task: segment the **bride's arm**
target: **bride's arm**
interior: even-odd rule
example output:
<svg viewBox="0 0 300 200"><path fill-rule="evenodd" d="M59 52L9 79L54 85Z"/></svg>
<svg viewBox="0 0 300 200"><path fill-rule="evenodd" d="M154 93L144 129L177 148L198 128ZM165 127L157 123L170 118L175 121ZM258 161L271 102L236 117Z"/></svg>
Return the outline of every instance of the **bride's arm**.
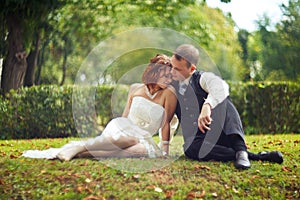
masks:
<svg viewBox="0 0 300 200"><path fill-rule="evenodd" d="M169 154L169 150L170 132L170 123L174 115L175 110L176 108L177 100L174 89L170 87L171 88L166 89L166 97L164 105L166 117L166 120L161 129L162 135L161 141L162 151L167 155Z"/></svg>
<svg viewBox="0 0 300 200"><path fill-rule="evenodd" d="M122 117L126 117L128 116L132 101L132 98L134 93L138 88L138 86L139 88L141 84L132 84L130 87L128 94L127 101L126 105L123 112Z"/></svg>

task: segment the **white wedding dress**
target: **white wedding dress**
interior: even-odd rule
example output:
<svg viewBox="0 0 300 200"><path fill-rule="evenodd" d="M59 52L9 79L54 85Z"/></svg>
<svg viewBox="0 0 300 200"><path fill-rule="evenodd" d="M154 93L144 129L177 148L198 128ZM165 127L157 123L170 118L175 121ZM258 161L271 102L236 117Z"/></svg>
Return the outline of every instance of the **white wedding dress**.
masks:
<svg viewBox="0 0 300 200"><path fill-rule="evenodd" d="M21 156L33 158L38 158L53 159L57 158L58 153L69 147L81 145L81 146L90 145L99 141L105 137L112 137L115 141L121 136L132 136L137 138L141 144L143 144L147 150L148 156L152 158L161 156L162 152L158 146L153 139L152 136L157 133L159 129L162 125L164 118L164 108L160 105L153 102L143 97L139 96L134 96L132 102L131 107L127 118L123 117L119 117L111 120L106 127L100 136L86 140L82 141L72 141L68 143L60 148L52 148L45 150L27 150Z"/></svg>

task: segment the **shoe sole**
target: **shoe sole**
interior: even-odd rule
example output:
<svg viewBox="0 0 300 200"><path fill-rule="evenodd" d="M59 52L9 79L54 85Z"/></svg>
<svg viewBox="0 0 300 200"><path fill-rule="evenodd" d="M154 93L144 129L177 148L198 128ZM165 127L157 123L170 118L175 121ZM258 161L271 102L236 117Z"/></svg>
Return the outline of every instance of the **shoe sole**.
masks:
<svg viewBox="0 0 300 200"><path fill-rule="evenodd" d="M251 166L237 165L236 164L234 165L236 169L241 169L246 170L244 169L249 169Z"/></svg>

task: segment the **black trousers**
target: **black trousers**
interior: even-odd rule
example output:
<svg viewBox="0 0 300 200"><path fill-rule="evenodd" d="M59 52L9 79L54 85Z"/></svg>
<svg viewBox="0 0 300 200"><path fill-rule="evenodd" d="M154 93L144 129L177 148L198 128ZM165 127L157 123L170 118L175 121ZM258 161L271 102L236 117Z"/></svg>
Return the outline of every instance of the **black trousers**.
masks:
<svg viewBox="0 0 300 200"><path fill-rule="evenodd" d="M235 160L235 156L236 152L242 150L246 151L247 150L244 139L244 134L240 117L236 109L231 101L229 97L221 103L212 110L212 117L213 121L210 126L211 130L201 134L200 130L196 133L193 141L185 151L185 155L190 158L196 160L201 160L205 161L209 160L224 161L230 161Z"/></svg>

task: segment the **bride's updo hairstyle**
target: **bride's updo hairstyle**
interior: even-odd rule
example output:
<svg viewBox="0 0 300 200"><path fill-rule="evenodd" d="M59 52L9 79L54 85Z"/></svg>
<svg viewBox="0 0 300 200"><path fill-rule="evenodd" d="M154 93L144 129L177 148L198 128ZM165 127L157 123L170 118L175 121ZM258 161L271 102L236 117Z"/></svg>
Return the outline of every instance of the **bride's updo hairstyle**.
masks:
<svg viewBox="0 0 300 200"><path fill-rule="evenodd" d="M147 85L150 84L156 84L161 75L161 72L164 71L164 76L167 72L167 68L170 67L172 67L169 57L163 54L157 54L156 56L150 59L150 65L149 63L145 70L142 77L142 82Z"/></svg>

